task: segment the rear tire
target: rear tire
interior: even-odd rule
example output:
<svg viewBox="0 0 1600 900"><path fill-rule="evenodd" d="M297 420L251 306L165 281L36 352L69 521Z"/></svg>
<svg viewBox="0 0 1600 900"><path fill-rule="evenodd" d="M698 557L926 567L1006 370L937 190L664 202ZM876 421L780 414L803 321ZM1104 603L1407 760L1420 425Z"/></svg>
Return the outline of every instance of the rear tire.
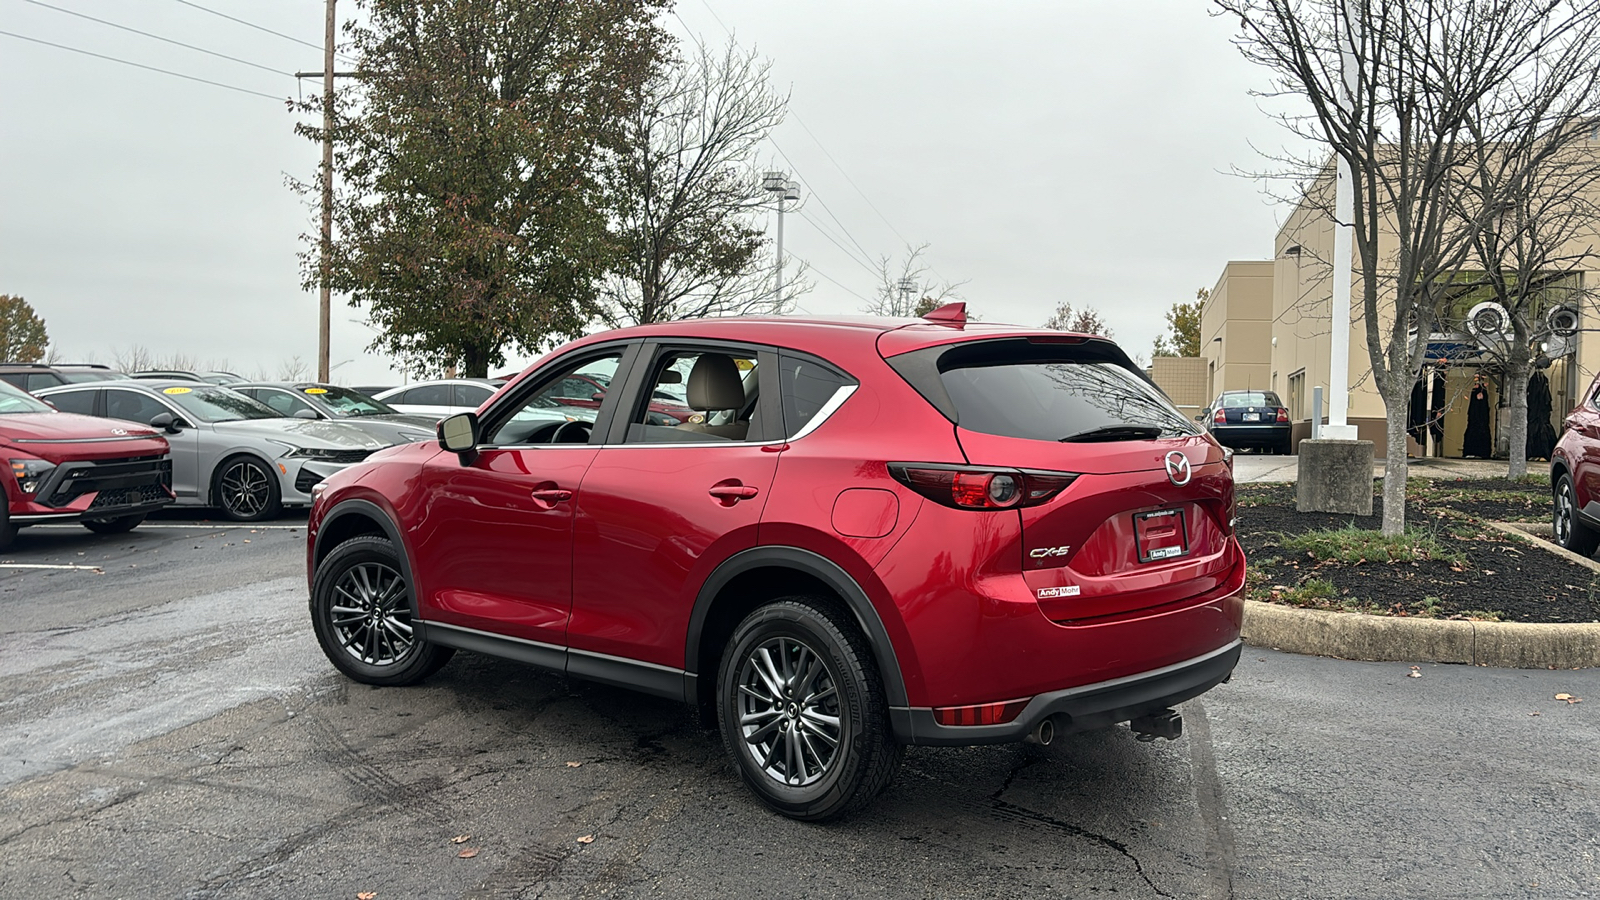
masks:
<svg viewBox="0 0 1600 900"><path fill-rule="evenodd" d="M1564 473L1557 480L1553 488L1553 537L1560 546L1587 557L1592 556L1600 543L1600 532L1586 524L1579 518L1574 486L1570 476Z"/></svg>
<svg viewBox="0 0 1600 900"><path fill-rule="evenodd" d="M132 530L142 523L145 518L145 514L132 515L102 519L83 520L79 523L92 532L105 535L126 533Z"/></svg>
<svg viewBox="0 0 1600 900"><path fill-rule="evenodd" d="M800 821L824 821L860 810L891 783L903 756L903 747L893 740L882 682L869 647L848 616L824 598L805 596L781 598L752 612L735 630L724 653L717 682L717 715L724 743L747 786L773 810Z"/></svg>
<svg viewBox="0 0 1600 900"><path fill-rule="evenodd" d="M398 553L387 537L357 536L335 547L314 570L310 607L314 632L325 654L335 667L355 681L370 685L397 686L418 683L438 671L454 655L454 649L435 646L416 633L411 593Z"/></svg>

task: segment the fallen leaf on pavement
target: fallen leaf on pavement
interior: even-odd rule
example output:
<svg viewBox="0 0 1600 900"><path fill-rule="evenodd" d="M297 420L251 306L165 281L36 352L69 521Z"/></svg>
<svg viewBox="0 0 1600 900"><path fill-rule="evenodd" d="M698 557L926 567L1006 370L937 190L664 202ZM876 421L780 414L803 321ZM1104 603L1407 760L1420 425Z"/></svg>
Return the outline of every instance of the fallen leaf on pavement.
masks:
<svg viewBox="0 0 1600 900"><path fill-rule="evenodd" d="M577 839L577 842L581 844L590 844L595 840L595 836L593 834L589 834Z"/></svg>
<svg viewBox="0 0 1600 900"><path fill-rule="evenodd" d="M575 768L579 767L583 764L579 761L570 761L566 762L566 767Z"/></svg>
<svg viewBox="0 0 1600 900"><path fill-rule="evenodd" d="M478 855L480 851L476 848L463 848L458 854L458 858L472 858Z"/></svg>
<svg viewBox="0 0 1600 900"><path fill-rule="evenodd" d="M1570 705L1571 704L1582 702L1582 698L1578 698L1566 693L1559 693L1555 695L1554 699L1564 701Z"/></svg>
<svg viewBox="0 0 1600 900"><path fill-rule="evenodd" d="M464 834L455 836L450 841L455 844L462 844L471 839L471 834Z"/></svg>
<svg viewBox="0 0 1600 900"><path fill-rule="evenodd" d="M1539 716L1542 714L1541 713L1537 711L1533 711L1528 714L1530 716Z"/></svg>
<svg viewBox="0 0 1600 900"><path fill-rule="evenodd" d="M1411 666L1411 671L1407 672L1407 677L1416 678L1422 677L1419 666Z"/></svg>
<svg viewBox="0 0 1600 900"><path fill-rule="evenodd" d="M357 900L375 900L377 893L369 891L367 892L359 892L357 895Z"/></svg>

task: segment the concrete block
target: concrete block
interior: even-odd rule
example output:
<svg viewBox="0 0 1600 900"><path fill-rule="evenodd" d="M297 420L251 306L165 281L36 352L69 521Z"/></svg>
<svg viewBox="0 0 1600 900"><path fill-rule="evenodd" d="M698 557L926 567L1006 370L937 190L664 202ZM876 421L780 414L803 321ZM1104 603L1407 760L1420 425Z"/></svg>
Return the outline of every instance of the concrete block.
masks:
<svg viewBox="0 0 1600 900"><path fill-rule="evenodd" d="M1301 440L1298 451L1297 493L1297 510L1301 512L1323 512L1367 516L1373 512L1373 478L1372 474L1373 444L1370 440Z"/></svg>

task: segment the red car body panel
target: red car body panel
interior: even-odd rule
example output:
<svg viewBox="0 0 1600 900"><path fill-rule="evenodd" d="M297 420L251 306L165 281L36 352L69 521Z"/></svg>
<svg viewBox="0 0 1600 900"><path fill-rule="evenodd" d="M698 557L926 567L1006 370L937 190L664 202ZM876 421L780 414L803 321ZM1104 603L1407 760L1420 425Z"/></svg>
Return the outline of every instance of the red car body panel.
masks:
<svg viewBox="0 0 1600 900"><path fill-rule="evenodd" d="M844 574L871 609L852 607L870 634L881 633L889 646L877 650L897 703L915 710L1029 698L1132 677L1236 649L1242 617L1243 554L1233 536L1232 468L1223 449L1203 433L1168 439L1066 444L985 434L956 427L889 364L899 354L981 338L1024 338L1067 347L1099 339L983 324L960 328L919 322L742 319L691 321L613 331L580 340L546 356L496 395L485 410L587 346L625 340L724 340L815 355L849 374L858 385L822 424L794 439L720 445L622 444L551 445L521 450L483 448L469 464L433 445L404 447L330 478L310 515L307 576L334 542L319 540L328 514L361 500L382 511L409 558L419 618L685 674L685 699L692 699L693 676L714 677L697 653L708 589L722 566L753 551L778 548L816 556ZM891 475L889 463L971 465L1077 473L1079 478L1044 505L1004 510L958 510L927 499ZM1140 562L1135 515L1180 510L1187 540L1180 556ZM547 508L531 498L532 490L570 489L573 499ZM1189 481L1175 485L1166 458L1175 451L1188 462ZM755 490L732 503L709 492L729 484ZM1180 698L1190 697L1224 677L1231 664Z"/></svg>
<svg viewBox="0 0 1600 900"><path fill-rule="evenodd" d="M1569 474L1572 478L1577 511L1593 526L1600 525L1600 405L1595 401L1600 394L1600 376L1596 376L1583 399L1564 419L1561 433L1551 459L1552 483L1562 473Z"/></svg>

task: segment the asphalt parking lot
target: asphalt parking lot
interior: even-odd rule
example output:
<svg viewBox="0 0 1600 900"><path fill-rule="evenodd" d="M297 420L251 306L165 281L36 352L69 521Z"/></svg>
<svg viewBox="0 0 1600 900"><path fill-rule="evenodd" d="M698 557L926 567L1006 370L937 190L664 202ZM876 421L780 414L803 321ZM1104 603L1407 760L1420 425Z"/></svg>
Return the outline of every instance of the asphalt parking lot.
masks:
<svg viewBox="0 0 1600 900"><path fill-rule="evenodd" d="M360 687L335 674L315 646L304 614L303 515L260 527L227 526L175 514L110 539L72 527L26 530L0 561L0 896L9 897L685 897L1600 897L1600 671L1502 671L1458 666L1347 662L1248 649L1232 682L1185 706L1186 734L1177 742L1138 743L1126 729L1062 738L1050 747L912 748L896 785L862 816L835 825L801 825L767 812L740 786L717 741L676 704L545 674L509 662L462 654L424 686L398 690Z"/></svg>

